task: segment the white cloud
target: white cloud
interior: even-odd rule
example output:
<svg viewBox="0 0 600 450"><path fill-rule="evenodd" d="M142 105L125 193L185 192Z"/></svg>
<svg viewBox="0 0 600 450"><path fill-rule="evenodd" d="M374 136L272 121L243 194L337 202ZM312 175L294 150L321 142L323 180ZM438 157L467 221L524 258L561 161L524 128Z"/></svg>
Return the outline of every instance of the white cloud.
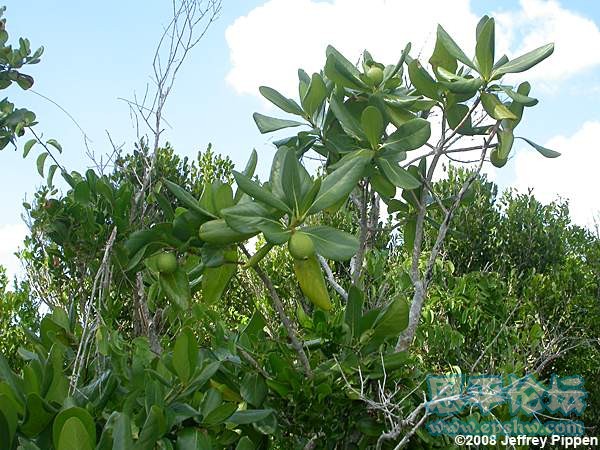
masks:
<svg viewBox="0 0 600 450"><path fill-rule="evenodd" d="M309 0L270 0L247 15L239 18L227 29L226 34L232 67L227 77L228 82L239 92L258 95L258 86L267 85L282 91L291 96L297 96L297 69L302 68L310 73L320 70L324 65L326 45L332 44L352 61L357 61L364 48L369 50L377 60L390 64L396 62L408 40L412 42L412 54L417 55L421 50L425 56L434 48L436 24L441 23L464 48L474 48L474 29L478 18L471 12L468 0L455 0L451 2L441 2L437 0L423 0L411 3L397 1L373 0L366 2L358 0L333 0L329 2Z"/></svg>
<svg viewBox="0 0 600 450"><path fill-rule="evenodd" d="M301 67L310 73L323 68L326 44L332 44L353 61L357 61L363 49L368 49L376 59L385 63L394 63L407 41L412 41L412 54L428 57L434 45L436 24L441 23L469 55L473 53L475 28L478 18L472 10L469 0L440 1L436 0L423 0L411 3L391 0L333 0L329 1L305 0L271 0L235 20L226 31L226 38L230 49L231 69L226 79L237 92L258 96L258 85L268 85L296 98L297 92L296 70ZM532 71L528 78L547 81L564 79L600 63L600 52L590 51L600 47L600 31L594 22L563 7L555 0L521 0L519 9L493 14L497 19L497 35L498 57L505 52L512 58L548 42L556 42L556 50L551 59Z"/></svg>
<svg viewBox="0 0 600 450"><path fill-rule="evenodd" d="M563 7L557 0L520 0L520 10L494 14L497 21L497 30L504 40L503 47L513 49L508 52L509 57L514 57L550 42L555 42L555 51L551 58L543 64L532 69L527 74L527 79L531 80L556 81L565 79L594 66L600 64L600 53L592 49L600 48L600 31L598 27L592 20Z"/></svg>
<svg viewBox="0 0 600 450"><path fill-rule="evenodd" d="M27 227L23 224L0 224L0 265L6 268L8 279L12 282L13 277L21 273L21 266L19 261L14 254L22 243L28 232Z"/></svg>
<svg viewBox="0 0 600 450"><path fill-rule="evenodd" d="M534 194L540 201L547 202L554 200L559 196L569 200L571 215L575 222L581 225L591 225L594 216L600 213L600 201L597 196L600 191L600 177L598 177L598 167L600 167L600 154L597 138L600 134L600 122L590 121L583 124L580 129L570 136L559 135L550 139L544 146L562 152L561 156L555 159L546 159L525 144L517 151L515 159L516 181L515 186L523 191L531 187L534 188Z"/></svg>

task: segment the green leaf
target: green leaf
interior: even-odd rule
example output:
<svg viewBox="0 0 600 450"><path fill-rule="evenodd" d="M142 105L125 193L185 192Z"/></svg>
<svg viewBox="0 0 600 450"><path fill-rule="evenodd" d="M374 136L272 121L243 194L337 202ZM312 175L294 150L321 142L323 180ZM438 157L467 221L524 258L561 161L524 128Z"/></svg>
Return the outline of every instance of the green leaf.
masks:
<svg viewBox="0 0 600 450"><path fill-rule="evenodd" d="M153 449L157 441L163 436L166 431L166 419L163 411L158 405L152 405L140 432L138 440L134 446L134 450L144 450Z"/></svg>
<svg viewBox="0 0 600 450"><path fill-rule="evenodd" d="M210 268L206 269L202 278L202 300L208 304L215 304L222 296L229 283L237 271L237 264L228 263L218 267ZM237 260L237 252L231 250L228 260L235 253L235 257Z"/></svg>
<svg viewBox="0 0 600 450"><path fill-rule="evenodd" d="M513 135L512 130L509 129L505 130L499 130L497 134L498 142L498 146L490 152L490 159L492 163L495 167L503 167L506 163L511 150L513 145L514 139Z"/></svg>
<svg viewBox="0 0 600 450"><path fill-rule="evenodd" d="M335 97L330 98L330 107L345 133L354 138L360 141L366 140L366 136L360 124L349 111L346 107L345 104Z"/></svg>
<svg viewBox="0 0 600 450"><path fill-rule="evenodd" d="M73 407L64 409L58 413L53 422L52 429L53 441L56 448L60 448L59 441L64 431L64 427L67 426L68 421L72 418L76 418L83 427L86 433L88 441L96 444L96 426L93 418L89 412L85 409L80 407Z"/></svg>
<svg viewBox="0 0 600 450"><path fill-rule="evenodd" d="M266 189L248 178L244 175L236 171L232 171L234 177L238 187L251 197L260 202L264 203L281 211L291 213L291 209L282 201Z"/></svg>
<svg viewBox="0 0 600 450"><path fill-rule="evenodd" d="M489 80L491 75L495 56L495 23L493 18L489 18L481 27L479 34L478 32L476 47L476 59L479 72L485 80Z"/></svg>
<svg viewBox="0 0 600 450"><path fill-rule="evenodd" d="M440 99L438 91L438 84L422 66L418 60L414 59L408 65L408 70L411 83L415 87L418 92L426 97L436 100Z"/></svg>
<svg viewBox="0 0 600 450"><path fill-rule="evenodd" d="M362 310L364 302L364 294L353 284L348 291L348 300L346 306L344 318L345 323L350 327L353 336L357 336L359 332L360 322L362 315Z"/></svg>
<svg viewBox="0 0 600 450"><path fill-rule="evenodd" d="M267 395L267 385L262 375L254 372L249 372L243 377L240 387L240 394L244 400L245 400L250 404L255 407L261 406Z"/></svg>
<svg viewBox="0 0 600 450"><path fill-rule="evenodd" d="M384 129L383 117L378 108L372 106L368 106L363 111L361 117L361 125L371 146L374 150L378 147L382 133L383 133Z"/></svg>
<svg viewBox="0 0 600 450"><path fill-rule="evenodd" d="M177 440L175 448L177 450L214 450L209 435L196 428L189 427L182 430L177 433Z"/></svg>
<svg viewBox="0 0 600 450"><path fill-rule="evenodd" d="M421 118L415 118L399 126L384 142L382 155L394 154L400 152L413 150L421 147L427 142L431 134L431 127L429 121Z"/></svg>
<svg viewBox="0 0 600 450"><path fill-rule="evenodd" d="M257 448L256 447L249 437L245 436L243 436L238 442L236 446L235 450L254 450Z"/></svg>
<svg viewBox="0 0 600 450"><path fill-rule="evenodd" d="M11 445L14 440L17 429L18 418L17 417L17 413L14 407L14 402L6 394L0 394L0 442L6 443L7 447L11 449Z"/></svg>
<svg viewBox="0 0 600 450"><path fill-rule="evenodd" d="M359 70L339 52L334 47L329 45L326 50L327 60L326 58L325 74L328 78L338 85L352 89L359 90L367 89L369 87L361 80Z"/></svg>
<svg viewBox="0 0 600 450"><path fill-rule="evenodd" d="M326 176L321 183L321 187L312 205L308 210L308 214L312 214L334 205L349 195L364 174L365 168L371 159L364 157L358 157L350 160L345 164Z"/></svg>
<svg viewBox="0 0 600 450"><path fill-rule="evenodd" d="M48 152L42 152L38 157L36 161L37 170L39 174L43 177L44 175L44 167L45 161L48 156Z"/></svg>
<svg viewBox="0 0 600 450"><path fill-rule="evenodd" d="M37 143L37 139L30 139L25 143L24 148L23 154L23 158L26 158L29 153L34 145Z"/></svg>
<svg viewBox="0 0 600 450"><path fill-rule="evenodd" d="M187 273L179 266L176 271L172 273L161 273L159 277L159 281L161 289L170 300L181 309L186 310L188 309L191 298L191 293Z"/></svg>
<svg viewBox="0 0 600 450"><path fill-rule="evenodd" d="M487 113L493 118L497 120L508 119L517 119L517 116L512 112L500 101L496 95L488 93L481 93L481 101L484 108Z"/></svg>
<svg viewBox="0 0 600 450"><path fill-rule="evenodd" d="M199 201L191 194L176 184L167 179L163 179L164 184L175 197L182 202L185 206L202 215L213 218L217 218L215 215L200 206Z"/></svg>
<svg viewBox="0 0 600 450"><path fill-rule="evenodd" d="M256 112L252 115L260 132L263 134L275 131L286 128L300 126L305 124L297 121L282 119L275 118L263 115Z"/></svg>
<svg viewBox="0 0 600 450"><path fill-rule="evenodd" d="M47 176L47 183L49 187L53 186L53 178L58 167L56 164L52 164L49 169Z"/></svg>
<svg viewBox="0 0 600 450"><path fill-rule="evenodd" d="M384 76L383 83L384 83L393 77L401 70L403 65L407 58L411 48L411 44L409 41L405 47L397 63L391 71L384 70Z"/></svg>
<svg viewBox="0 0 600 450"><path fill-rule="evenodd" d="M525 106L530 107L534 106L538 103L537 99L524 95L505 86L497 86L504 92L514 101Z"/></svg>
<svg viewBox="0 0 600 450"><path fill-rule="evenodd" d="M130 450L133 446L133 441L131 433L131 426L130 419L128 415L124 413L117 413L114 423L113 430L113 450Z"/></svg>
<svg viewBox="0 0 600 450"><path fill-rule="evenodd" d="M320 108L327 95L327 88L320 74L314 73L312 76L311 81L305 96L301 102L304 109L308 115L312 117Z"/></svg>
<svg viewBox="0 0 600 450"><path fill-rule="evenodd" d="M554 50L554 44L547 44L534 50L509 61L496 69L493 73L492 77L500 76L509 73L517 73L525 71L541 62L552 54Z"/></svg>
<svg viewBox="0 0 600 450"><path fill-rule="evenodd" d="M452 73L455 73L457 69L457 58L451 55L446 48L439 36L437 36L434 50L431 57L430 56L429 62L436 74L440 67Z"/></svg>
<svg viewBox="0 0 600 450"><path fill-rule="evenodd" d="M422 183L413 176L405 169L401 168L398 164L390 162L390 161L382 157L375 159L377 165L381 170L387 179L394 185L403 189L413 189L418 188Z"/></svg>
<svg viewBox="0 0 600 450"><path fill-rule="evenodd" d="M27 395L26 404L26 409L27 413L22 424L20 425L19 430L21 433L28 437L35 437L47 427L55 415L56 411L52 406L38 395L39 394L31 393Z"/></svg>
<svg viewBox="0 0 600 450"><path fill-rule="evenodd" d="M535 143L528 139L523 137L517 137L517 139L520 139L526 142L544 156L544 157L549 158L555 158L561 155L562 154L558 152L544 147Z"/></svg>
<svg viewBox="0 0 600 450"><path fill-rule="evenodd" d="M273 413L273 409L258 409L254 410L249 410L237 411L232 415L228 418L227 422L239 425L254 423L260 421L264 419Z"/></svg>
<svg viewBox="0 0 600 450"><path fill-rule="evenodd" d="M56 447L57 450L71 450L75 449L80 450L94 450L95 446L95 440L93 443L83 423L76 417L70 417L63 425Z"/></svg>
<svg viewBox="0 0 600 450"><path fill-rule="evenodd" d="M259 91L265 98L284 111L293 114L301 116L304 114L302 108L293 100L285 97L276 90L266 86L260 86Z"/></svg>
<svg viewBox="0 0 600 450"><path fill-rule="evenodd" d="M196 368L198 359L198 346L195 337L189 328L185 328L177 338L173 350L173 355L172 364L179 378L183 383L187 383L187 382L193 374Z"/></svg>
<svg viewBox="0 0 600 450"><path fill-rule="evenodd" d="M410 308L407 301L403 297L399 296L380 312L373 325L374 333L372 337L372 341L377 342L390 338L395 338L408 326L409 310Z"/></svg>
<svg viewBox="0 0 600 450"><path fill-rule="evenodd" d="M54 139L48 139L50 140L46 141L47 144L52 146L57 149L59 153L62 153L62 147L59 143L59 142Z"/></svg>
<svg viewBox="0 0 600 450"><path fill-rule="evenodd" d="M450 54L465 65L475 70L477 70L476 66L473 63L465 54L456 43L443 28L441 25L438 25L437 32L437 38L447 50Z"/></svg>
<svg viewBox="0 0 600 450"><path fill-rule="evenodd" d="M224 422L234 414L237 409L237 404L233 403L224 403L210 412L203 420L203 424L210 426L214 426Z"/></svg>
<svg viewBox="0 0 600 450"><path fill-rule="evenodd" d="M358 240L355 236L340 230L327 226L310 226L301 229L301 231L309 235L313 242L317 253L327 259L339 261L344 261L353 257L357 252L359 244Z"/></svg>
<svg viewBox="0 0 600 450"><path fill-rule="evenodd" d="M453 76L449 81L440 80L439 83L441 85L452 93L457 94L461 97L461 101L466 100L465 95L469 95L472 96L476 94L478 90L482 87L484 81L480 78L465 78L457 76ZM439 71L441 73L445 72L444 68L440 68Z"/></svg>

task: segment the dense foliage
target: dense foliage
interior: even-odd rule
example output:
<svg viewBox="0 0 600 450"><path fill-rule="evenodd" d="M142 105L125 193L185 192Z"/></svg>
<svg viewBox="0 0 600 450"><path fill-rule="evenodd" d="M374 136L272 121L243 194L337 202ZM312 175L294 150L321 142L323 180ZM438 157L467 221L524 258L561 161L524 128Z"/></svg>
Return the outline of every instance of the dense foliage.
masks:
<svg viewBox="0 0 600 450"><path fill-rule="evenodd" d="M263 86L260 93L295 120L253 115L261 133L303 126L298 134L277 141L268 181L262 182L255 175L257 152L252 152L243 171L208 149L194 161L179 158L168 145L153 152L142 139L131 154L118 154L111 172L90 169L84 174L59 169L68 186L63 195L49 182L26 207L31 232L21 256L28 278L14 293L0 293L1 303L9 313L1 323L3 333L12 329L0 356L0 440L13 449L123 449L394 448L405 436L414 448L453 448L449 438L433 439L418 428L413 412L422 404L422 384L427 373L570 374L576 371L587 377L591 405L599 405L598 364L600 237L570 223L567 204L541 205L531 194L499 193L479 172L487 157L499 168L506 163L525 108L536 105L527 82L514 87L501 84L504 74L524 72L553 53L551 44L515 59L494 57L494 20L485 16L478 25L475 58L468 58L440 26L429 70L405 48L397 64L383 66L365 51L360 69L330 46L324 70L311 76L299 70L299 103ZM474 170L450 169L446 180L433 181L437 163L450 152L473 151L459 145L468 140L482 155ZM323 167L314 175L305 168L303 158L309 150L322 157ZM61 145L33 140L24 145L42 144L46 155ZM37 301L51 311L37 323ZM546 158L559 154L527 141ZM599 419L592 407L585 418L591 426ZM508 412L498 407L494 415L504 419Z"/></svg>

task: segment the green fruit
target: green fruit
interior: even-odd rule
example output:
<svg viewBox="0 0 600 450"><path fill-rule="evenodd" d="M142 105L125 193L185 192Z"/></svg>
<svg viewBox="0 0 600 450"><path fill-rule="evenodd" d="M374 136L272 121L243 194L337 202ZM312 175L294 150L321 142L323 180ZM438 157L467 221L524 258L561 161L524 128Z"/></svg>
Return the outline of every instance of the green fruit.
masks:
<svg viewBox="0 0 600 450"><path fill-rule="evenodd" d="M375 66L371 66L366 73L367 77L377 86L378 85L383 81L383 77L384 75L383 70L379 67Z"/></svg>
<svg viewBox="0 0 600 450"><path fill-rule="evenodd" d="M288 243L288 249L293 258L297 260L304 260L315 254L315 249L314 244L311 238L307 234L300 232L295 232L291 237Z"/></svg>
<svg viewBox="0 0 600 450"><path fill-rule="evenodd" d="M159 272L166 274L170 274L176 271L178 266L177 258L173 253L165 252L158 256L157 261L156 261Z"/></svg>
<svg viewBox="0 0 600 450"><path fill-rule="evenodd" d="M324 310L330 310L332 306L320 265L314 254L306 259L294 259L294 270L301 289L304 295L316 306Z"/></svg>

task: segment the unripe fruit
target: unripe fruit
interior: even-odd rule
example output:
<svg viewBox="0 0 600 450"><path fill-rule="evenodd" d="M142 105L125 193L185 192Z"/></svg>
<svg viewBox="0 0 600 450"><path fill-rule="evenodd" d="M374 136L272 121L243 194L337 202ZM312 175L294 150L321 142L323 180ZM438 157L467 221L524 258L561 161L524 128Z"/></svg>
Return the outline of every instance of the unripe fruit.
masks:
<svg viewBox="0 0 600 450"><path fill-rule="evenodd" d="M311 256L314 255L315 251L314 244L311 238L306 234L301 232L297 232L293 234L288 242L288 249L293 258L298 260L302 260L306 259Z"/></svg>
<svg viewBox="0 0 600 450"><path fill-rule="evenodd" d="M383 70L379 67L375 66L371 66L366 73L367 77L377 86L378 85L383 81L383 77L384 75Z"/></svg>
<svg viewBox="0 0 600 450"><path fill-rule="evenodd" d="M332 306L321 268L316 256L312 255L306 259L295 259L293 264L297 280L304 295L316 306L326 311L330 310Z"/></svg>
<svg viewBox="0 0 600 450"><path fill-rule="evenodd" d="M177 257L173 254L168 252L164 252L158 256L156 263L157 263L157 267L160 272L164 274L170 274L176 271L178 266Z"/></svg>

